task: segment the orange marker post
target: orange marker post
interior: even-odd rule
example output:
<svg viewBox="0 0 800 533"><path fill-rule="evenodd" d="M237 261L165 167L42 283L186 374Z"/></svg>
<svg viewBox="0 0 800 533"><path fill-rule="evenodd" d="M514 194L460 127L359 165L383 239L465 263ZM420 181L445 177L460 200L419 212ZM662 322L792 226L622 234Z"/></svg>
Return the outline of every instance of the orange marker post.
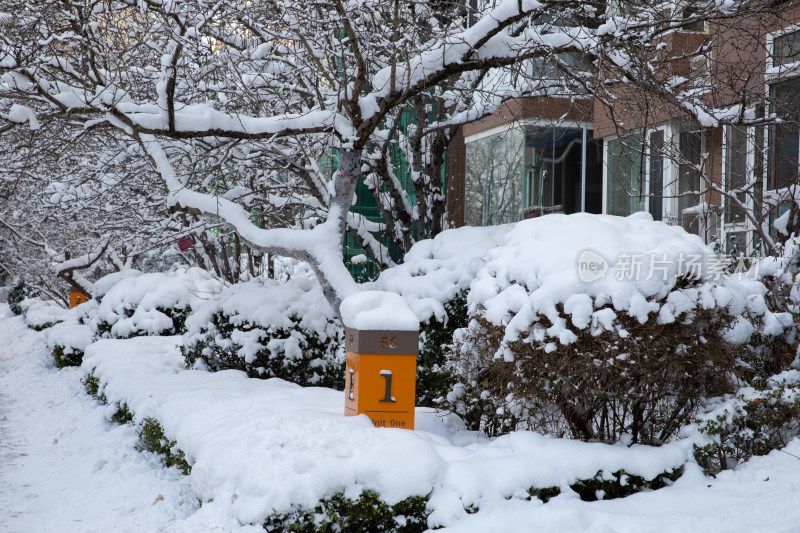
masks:
<svg viewBox="0 0 800 533"><path fill-rule="evenodd" d="M73 308L84 302L88 301L87 295L81 292L73 291L70 294L70 308Z"/></svg>
<svg viewBox="0 0 800 533"><path fill-rule="evenodd" d="M406 320L400 320L398 325L405 329L358 329L352 325L369 326L370 320L352 320L353 314L342 313L346 327L346 344L347 358L345 374L345 415L350 416L365 414L371 419L375 427L414 429L416 373L419 334L418 322L405 301L398 295L369 291L376 295L388 294L395 314L406 315ZM380 315L381 310L367 305L365 311ZM377 324L385 326L385 322L372 320ZM398 309L398 297L401 302ZM413 331L410 326L417 327Z"/></svg>

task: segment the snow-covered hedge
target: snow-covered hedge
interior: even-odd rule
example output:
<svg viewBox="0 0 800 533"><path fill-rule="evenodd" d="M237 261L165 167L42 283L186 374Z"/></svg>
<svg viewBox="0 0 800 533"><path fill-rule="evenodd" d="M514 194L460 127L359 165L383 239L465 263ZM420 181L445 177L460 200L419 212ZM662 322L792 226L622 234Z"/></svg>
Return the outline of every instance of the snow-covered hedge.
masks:
<svg viewBox="0 0 800 533"><path fill-rule="evenodd" d="M763 389L748 387L740 389L735 396L716 399L696 421L696 431L709 437L706 443L694 445L694 457L707 474L714 475L722 470L733 468L754 456L767 454L773 450L782 448L800 434L800 370L788 370L768 379Z"/></svg>
<svg viewBox="0 0 800 533"><path fill-rule="evenodd" d="M52 353L55 366L62 368L68 366L80 366L86 347L94 341L94 333L90 327L84 324L79 324L73 317L48 329L46 333L46 342Z"/></svg>
<svg viewBox="0 0 800 533"><path fill-rule="evenodd" d="M93 329L99 338L126 338L138 336L179 334L185 332L185 321L190 312L222 290L223 284L206 271L198 268L180 268L170 272L142 274L135 270L128 270L106 276L95 284L99 305L94 309L87 308L83 321Z"/></svg>
<svg viewBox="0 0 800 533"><path fill-rule="evenodd" d="M203 305L187 319L183 350L188 366L208 368L213 371L232 369L245 371L251 377L269 378L279 377L299 384L339 388L344 386L344 369L343 328L324 298L319 283L308 275L298 275L285 282L268 279L259 279L234 285Z"/></svg>
<svg viewBox="0 0 800 533"><path fill-rule="evenodd" d="M366 286L400 294L408 301L420 322L420 336L417 378L417 406L438 406L455 383L455 376L447 364L447 354L453 342L453 333L467 324L466 294L471 283L483 264L483 256L497 245L514 225L479 227L467 227L445 231L434 238L417 242L406 255L402 264L383 272L375 283Z"/></svg>
<svg viewBox="0 0 800 533"><path fill-rule="evenodd" d="M244 524L263 524L272 531L419 531L425 528L467 527L477 513L491 520L507 506L536 505L562 493L561 504L578 498L590 500L618 497L667 485L685 470L693 471L688 482L697 478L697 468L691 461L691 441L673 442L661 447L634 446L628 447L556 439L523 431L493 439L465 430L457 418L431 409L417 409L415 431L375 427L365 416L343 417L344 392L315 387L302 387L277 379L265 380L249 379L240 371L211 373L185 369L176 337L141 337L123 340L103 339L88 347L83 368L89 375L86 388L109 405L108 417L131 422L155 435L153 448L191 475L193 489L209 512L229 514Z"/></svg>
<svg viewBox="0 0 800 533"><path fill-rule="evenodd" d="M47 302L36 299L27 299L20 304L24 311L25 321L28 327L37 331L41 331L64 321L67 320L69 310L62 307L51 302Z"/></svg>
<svg viewBox="0 0 800 533"><path fill-rule="evenodd" d="M766 286L749 276L722 272L712 252L698 237L639 213L626 218L585 214L548 216L518 223L500 246L488 253L468 292L470 324L456 334L457 350L452 360L461 381L449 396L450 405L473 426L497 434L524 428L589 440L658 443L668 440L691 418L703 397L735 391L735 373L751 353L746 343L785 334L793 326L791 314L770 312L764 298Z"/></svg>
<svg viewBox="0 0 800 533"><path fill-rule="evenodd" d="M23 281L20 281L7 291L7 298L6 298L12 312L17 315L23 315L24 310L21 304L27 296L28 290Z"/></svg>

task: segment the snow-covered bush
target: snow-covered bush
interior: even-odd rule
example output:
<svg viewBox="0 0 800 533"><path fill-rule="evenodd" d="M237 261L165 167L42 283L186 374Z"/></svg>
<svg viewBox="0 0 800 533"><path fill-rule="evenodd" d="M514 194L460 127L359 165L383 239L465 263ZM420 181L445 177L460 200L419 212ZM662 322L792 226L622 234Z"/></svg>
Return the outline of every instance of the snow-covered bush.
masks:
<svg viewBox="0 0 800 533"><path fill-rule="evenodd" d="M22 315L24 311L20 304L28 296L28 290L23 281L20 281L8 291L7 300L8 303L12 312L17 315Z"/></svg>
<svg viewBox="0 0 800 533"><path fill-rule="evenodd" d="M724 469L732 468L754 456L767 454L772 450L782 448L800 434L800 371L787 371L768 380L769 387L764 390L748 388L739 391L735 398L726 401L698 419L698 430L710 438L710 442L703 445L694 445L694 457L707 474L714 475Z"/></svg>
<svg viewBox="0 0 800 533"><path fill-rule="evenodd" d="M385 503L377 493L368 490L363 492L356 498L348 498L342 493L338 493L322 501L313 509L300 508L289 513L272 515L263 524L265 531L272 532L335 533L343 531L350 531L398 533L420 533L428 529L427 520L430 511L426 509L428 498L421 496L412 496L392 505Z"/></svg>
<svg viewBox="0 0 800 533"><path fill-rule="evenodd" d="M466 294L472 281L483 264L482 257L499 243L513 225L478 227L466 227L441 232L436 238L417 242L405 256L403 264L384 271L376 282L366 286L400 294L408 301L420 322L420 335L416 390L418 406L438 406L455 383L455 378L447 363L447 354L453 342L453 332L467 325Z"/></svg>
<svg viewBox="0 0 800 533"><path fill-rule="evenodd" d="M94 333L89 326L77 322L77 307L75 312L70 313L66 320L48 329L46 333L46 342L52 353L54 365L59 368L70 366L79 366L82 362L84 351L89 344L94 341Z"/></svg>
<svg viewBox="0 0 800 533"><path fill-rule="evenodd" d="M36 299L28 299L23 306L25 321L28 327L36 331L42 331L66 320L69 312L69 310L52 302L47 302Z"/></svg>
<svg viewBox="0 0 800 533"><path fill-rule="evenodd" d="M343 328L326 301L316 280L306 275L298 275L285 282L268 279L258 279L230 287L212 301L207 302L188 318L183 350L187 365L191 367L201 366L213 371L236 369L244 371L251 377L266 378L277 377L303 385L323 386L341 388L344 384L344 369Z"/></svg>
<svg viewBox="0 0 800 533"><path fill-rule="evenodd" d="M445 316L444 320L440 320L435 316L430 316L427 321L420 323L419 353L417 358L416 401L417 406L433 407L438 406L456 382L454 373L447 365L447 354L453 342L453 334L457 329L465 327L467 323L467 309L465 293L460 292L453 299L444 303Z"/></svg>
<svg viewBox="0 0 800 533"><path fill-rule="evenodd" d="M170 272L142 274L134 269L108 275L95 283L96 297L100 302L95 309L88 309L83 322L91 326L99 338L127 338L146 335L170 335L184 333L186 319L191 311L220 291L224 285L206 271L198 268L180 268Z"/></svg>
<svg viewBox="0 0 800 533"><path fill-rule="evenodd" d="M625 218L584 214L550 216L518 223L500 246L487 254L468 294L470 320L467 327L457 332L453 364L461 381L448 396L450 406L473 427L495 435L517 429L533 429L551 434L582 439L660 444L672 438L681 426L691 421L703 398L731 392L736 389L736 374L753 354L748 345L756 335L766 339L782 335L793 326L790 314L770 312L765 301L766 286L742 274L731 275L715 268L715 257L699 238L641 213Z"/></svg>

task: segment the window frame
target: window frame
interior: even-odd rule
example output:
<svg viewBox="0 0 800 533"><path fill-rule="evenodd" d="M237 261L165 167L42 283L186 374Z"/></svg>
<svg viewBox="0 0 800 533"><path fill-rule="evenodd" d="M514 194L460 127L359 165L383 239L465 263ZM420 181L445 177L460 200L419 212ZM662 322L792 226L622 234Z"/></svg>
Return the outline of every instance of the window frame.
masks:
<svg viewBox="0 0 800 533"><path fill-rule="evenodd" d="M747 236L743 247L739 251L748 257L756 252L756 238L759 228L749 217L745 216L743 221L727 222L727 212L730 201L727 195L723 194L721 198L722 222L720 226L720 242L723 247L723 253L728 254L727 244L728 236L734 233L743 233ZM756 126L736 126L745 130L745 179L747 183L756 176ZM721 186L724 191L728 190L730 156L729 151L731 131L735 126L727 125L722 129L722 152L721 156L722 172L722 179ZM746 192L745 209L754 212L757 207L754 195ZM760 195L763 199L764 189L766 185L766 176L762 174ZM766 154L762 152L762 159L766 158Z"/></svg>

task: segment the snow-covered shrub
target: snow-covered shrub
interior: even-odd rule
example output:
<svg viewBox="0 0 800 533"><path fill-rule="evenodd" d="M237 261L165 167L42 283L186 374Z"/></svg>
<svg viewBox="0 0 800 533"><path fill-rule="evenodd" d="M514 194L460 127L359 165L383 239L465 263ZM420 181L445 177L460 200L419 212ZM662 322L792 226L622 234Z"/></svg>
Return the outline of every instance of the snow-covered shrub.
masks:
<svg viewBox="0 0 800 533"><path fill-rule="evenodd" d="M59 368L81 365L85 348L94 341L94 333L90 327L77 321L77 312L73 312L68 315L66 320L48 329L45 338L46 342L52 353L54 365Z"/></svg>
<svg viewBox="0 0 800 533"><path fill-rule="evenodd" d="M159 455L162 463L167 468L175 466L185 475L191 474L191 467L183 451L178 448L175 441L168 439L161 425L156 418L149 417L144 419L137 425L135 421L134 414L125 403L115 401L107 412L108 419L118 424L136 424L139 430L139 442L137 446L138 451L148 451ZM83 380L86 393L102 403L108 405L108 399L102 391L100 380L92 373L88 373Z"/></svg>
<svg viewBox="0 0 800 533"><path fill-rule="evenodd" d="M772 387L765 390L746 389L739 392L735 398L701 417L697 422L699 431L710 437L711 442L703 445L694 445L694 457L707 474L714 475L724 469L732 468L754 456L765 455L773 450L782 448L800 434L800 372L790 371L786 373L794 378L788 382L779 376L770 381Z"/></svg>
<svg viewBox="0 0 800 533"><path fill-rule="evenodd" d="M91 326L100 338L127 338L146 335L173 335L185 332L185 320L191 311L220 291L223 285L208 272L199 268L179 269L166 273L150 273L142 274L132 269L106 276L95 284L98 307L86 315L84 322Z"/></svg>
<svg viewBox="0 0 800 533"><path fill-rule="evenodd" d="M467 323L467 313L466 296L463 292L457 294L453 299L444 303L445 316L443 320L439 320L436 316L431 315L426 322L421 322L420 327L419 351L417 359L416 402L417 406L436 407L456 383L454 372L447 366L447 354L453 342L453 334L457 329L465 327Z"/></svg>
<svg viewBox="0 0 800 533"><path fill-rule="evenodd" d="M169 440L165 435L163 429L157 420L153 418L147 418L142 421L140 432L140 450L146 450L161 456L162 463L168 468L175 466L185 475L191 474L191 465L187 462L184 452L177 447L175 440Z"/></svg>
<svg viewBox="0 0 800 533"><path fill-rule="evenodd" d="M454 331L467 325L466 294L473 279L483 264L482 257L499 243L513 225L478 227L467 227L444 231L434 238L417 242L405 256L403 264L384 271L376 282L366 286L400 294L408 301L421 323L416 389L417 406L437 406L455 382L453 372L448 368L446 355L452 345Z"/></svg>
<svg viewBox="0 0 800 533"><path fill-rule="evenodd" d="M415 533L427 530L427 518L430 511L426 509L428 498L421 496L412 496L392 505L387 504L374 492L365 490L356 498L348 498L342 493L338 493L322 501L313 509L299 508L289 513L272 515L262 525L267 532L328 533L336 533L346 531L401 533Z"/></svg>
<svg viewBox="0 0 800 533"><path fill-rule="evenodd" d="M278 377L298 384L339 388L344 387L344 367L343 328L328 305L316 280L310 277L301 275L284 282L268 279L236 284L211 301L207 302L188 318L183 350L188 367L201 366L213 371L236 369L244 371L251 377L266 378Z"/></svg>
<svg viewBox="0 0 800 533"><path fill-rule="evenodd" d="M25 321L28 327L36 331L42 331L66 320L69 312L70 311L52 302L47 302L36 299L32 299L25 302L24 311Z"/></svg>
<svg viewBox="0 0 800 533"><path fill-rule="evenodd" d="M500 347L504 328L491 323L478 312L460 338L460 348L467 346L474 352L468 363L459 362L460 376L463 380L451 397L453 407L470 428L496 435L519 429L532 429L557 436L611 442L627 439L646 444L660 444L674 435L691 417L705 397L724 394L733 391L732 374L737 353L720 336L730 321L730 317L698 309L686 323L657 324L652 320L642 324L629 317L619 317L616 322L624 336L617 331L606 331L596 336L570 328L578 338L569 344L552 346L548 349L521 340L503 345L514 354L514 361L493 358Z"/></svg>
<svg viewBox="0 0 800 533"><path fill-rule="evenodd" d="M28 290L23 281L19 281L15 286L8 291L7 301L12 312L17 315L22 315L24 311L20 304L28 295Z"/></svg>
<svg viewBox="0 0 800 533"><path fill-rule="evenodd" d="M767 289L758 281L714 271L714 256L698 237L639 213L626 218L585 214L549 216L518 223L501 246L489 252L471 287L468 297L470 317L469 326L457 332L453 363L460 381L448 396L449 405L473 427L495 435L518 429L533 429L551 434L589 440L659 444L672 438L681 426L691 421L703 398L731 392L736 389L736 375L750 352L747 344L755 334L765 337L781 336L792 323L790 315L769 312L763 297Z"/></svg>

